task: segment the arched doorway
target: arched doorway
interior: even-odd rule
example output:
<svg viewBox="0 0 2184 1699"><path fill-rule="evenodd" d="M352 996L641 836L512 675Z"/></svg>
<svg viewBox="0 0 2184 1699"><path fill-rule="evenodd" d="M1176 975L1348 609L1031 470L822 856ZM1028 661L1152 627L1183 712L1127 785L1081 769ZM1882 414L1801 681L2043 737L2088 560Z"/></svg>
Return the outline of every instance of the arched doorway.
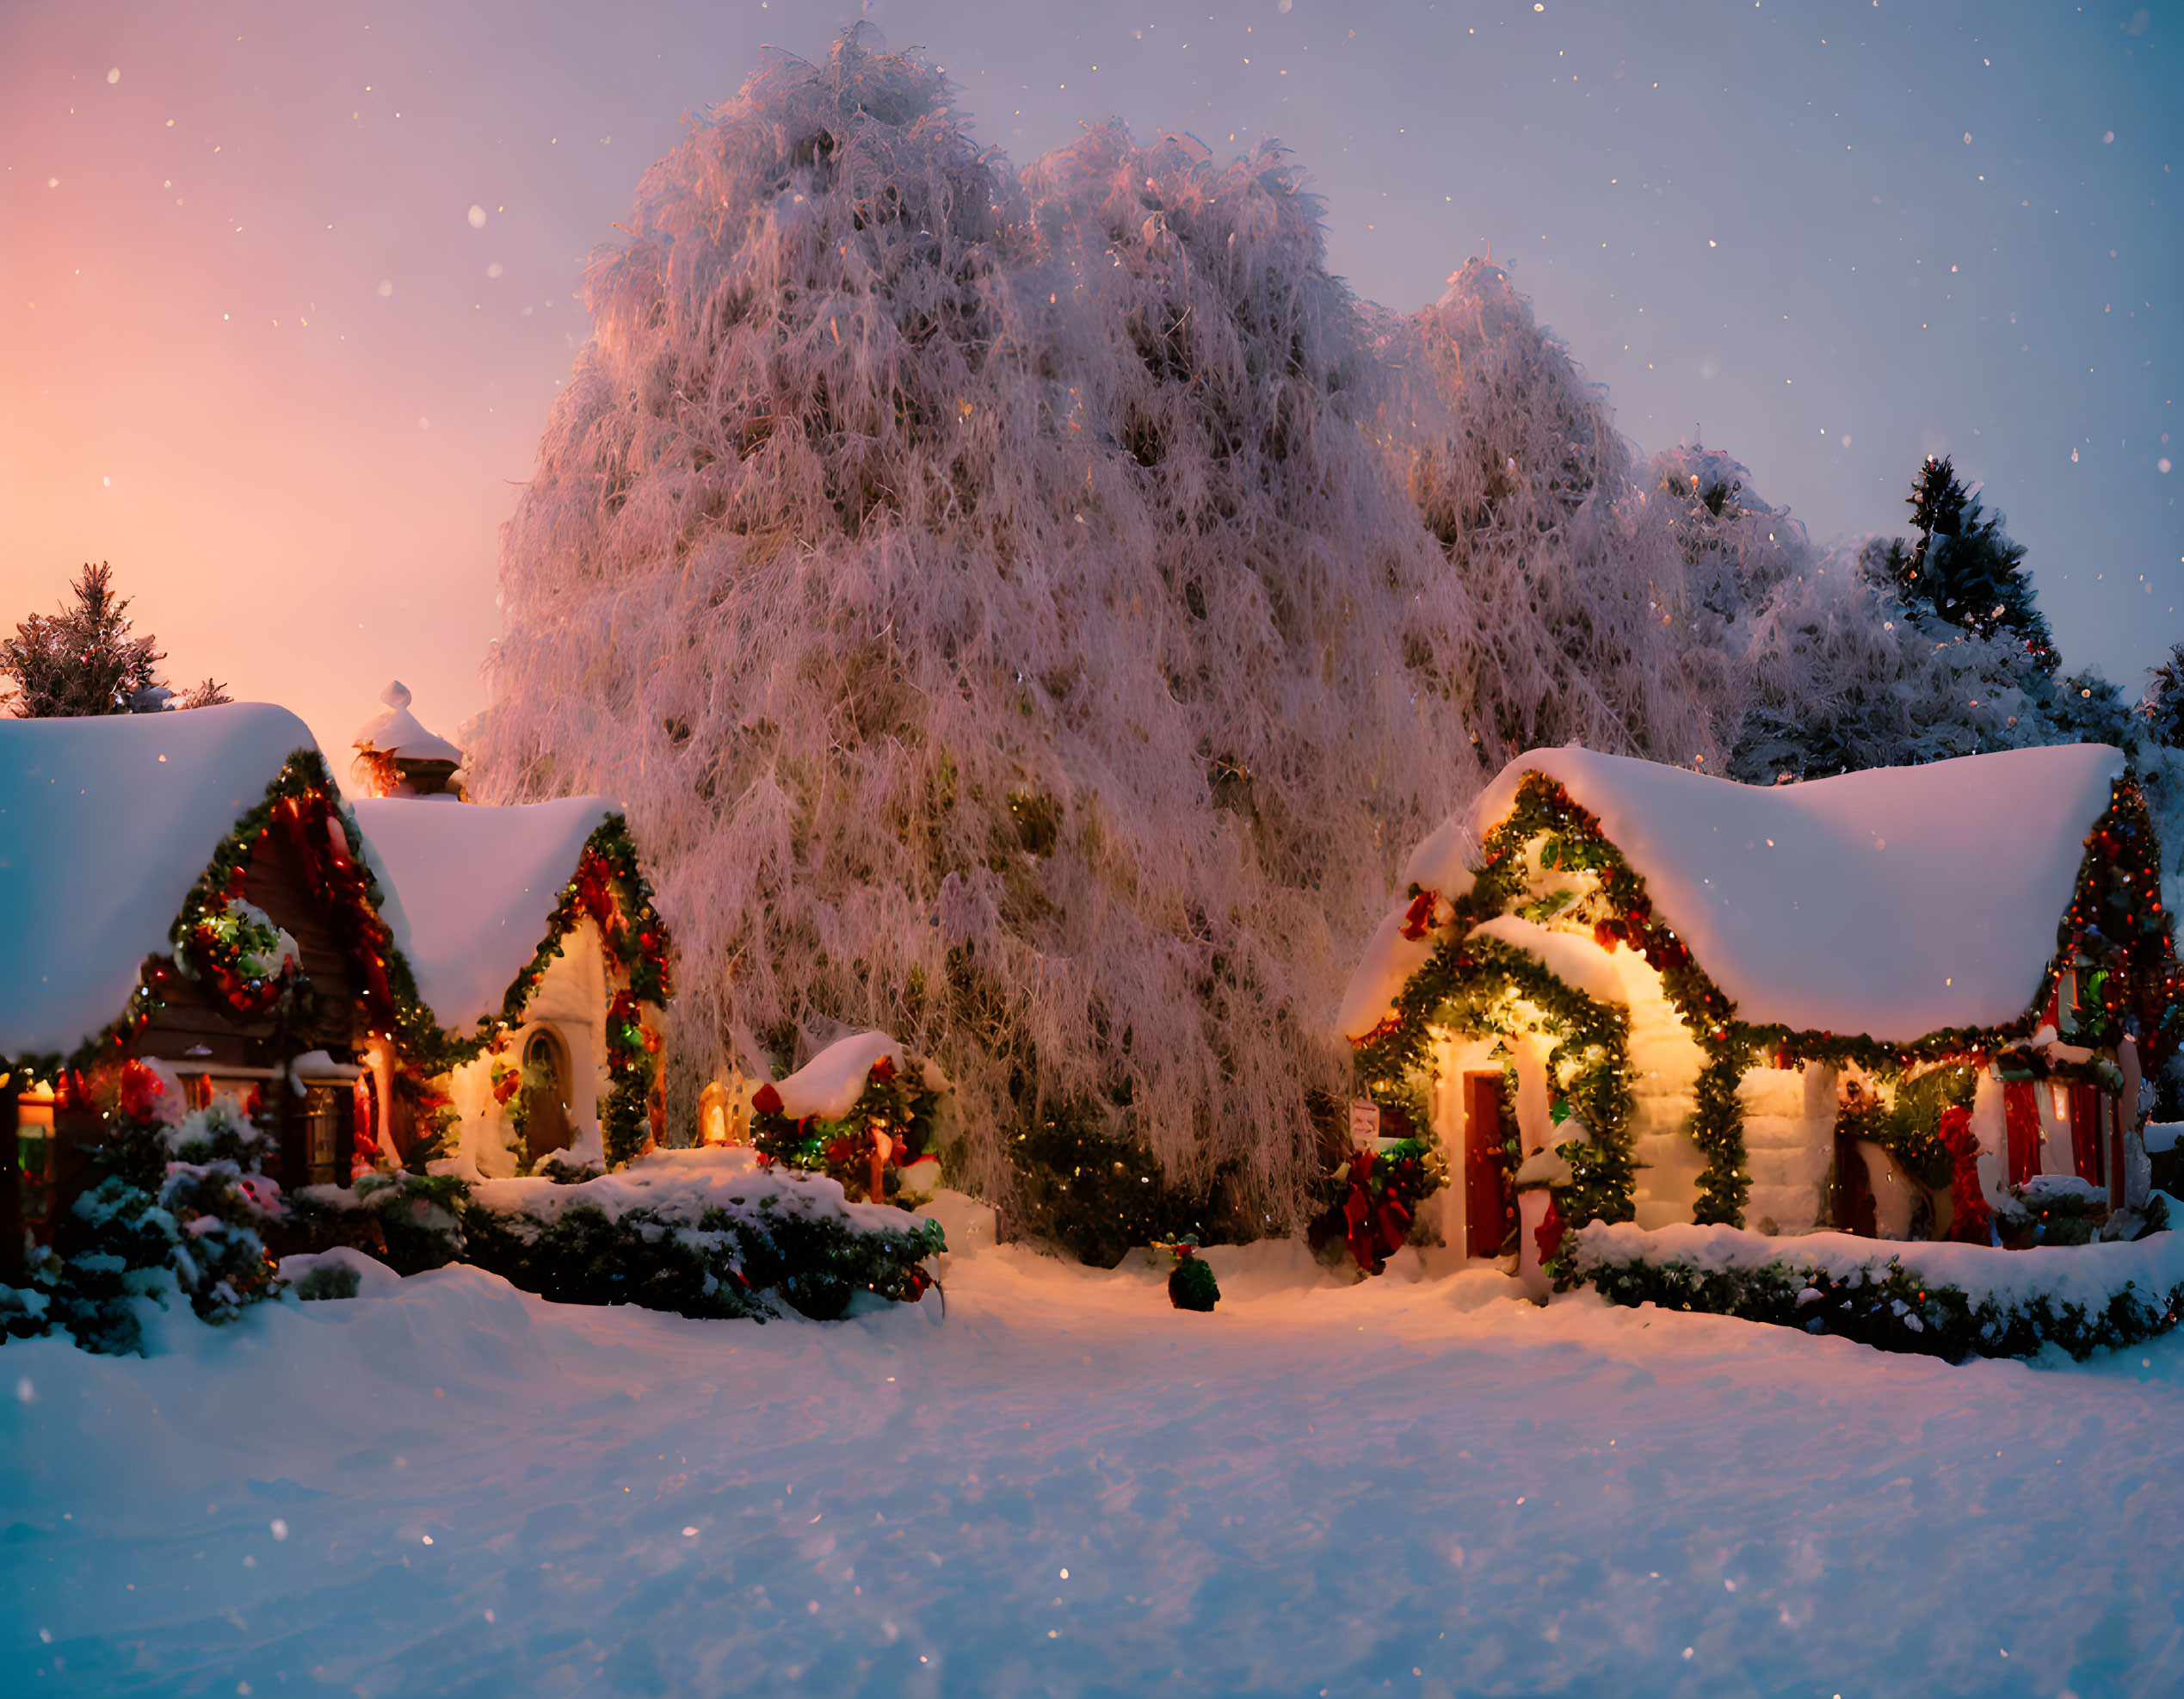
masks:
<svg viewBox="0 0 2184 1699"><path fill-rule="evenodd" d="M567 1051L559 1036L548 1028L534 1029L524 1042L521 1066L521 1094L525 1114L525 1134L527 1160L534 1164L551 1152L568 1149L573 1140L571 1110L571 1072Z"/></svg>

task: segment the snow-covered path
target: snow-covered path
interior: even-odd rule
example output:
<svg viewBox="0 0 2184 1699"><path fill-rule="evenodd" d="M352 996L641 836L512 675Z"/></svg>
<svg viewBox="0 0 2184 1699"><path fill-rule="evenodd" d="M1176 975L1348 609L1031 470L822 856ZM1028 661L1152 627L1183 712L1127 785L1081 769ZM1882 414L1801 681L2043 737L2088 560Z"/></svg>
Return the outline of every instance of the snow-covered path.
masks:
<svg viewBox="0 0 2184 1699"><path fill-rule="evenodd" d="M1291 1246L1214 1252L1227 1296L1211 1316L1173 1312L1153 1270L1082 1271L1010 1248L953 1258L947 1299L831 1323L704 1324L638 1311L553 1307L462 1268L406 1282L392 1297L272 1308L223 1333L177 1324L184 1348L152 1360L91 1358L54 1341L1 1347L0 1688L11 1694L82 1692L1503 1693L2173 1693L2184 1684L2178 1561L2184 1528L2184 1344L2076 1368L1941 1364L1712 1318L1610 1310L1585 1297L1532 1309L1489 1272L1336 1286Z"/></svg>

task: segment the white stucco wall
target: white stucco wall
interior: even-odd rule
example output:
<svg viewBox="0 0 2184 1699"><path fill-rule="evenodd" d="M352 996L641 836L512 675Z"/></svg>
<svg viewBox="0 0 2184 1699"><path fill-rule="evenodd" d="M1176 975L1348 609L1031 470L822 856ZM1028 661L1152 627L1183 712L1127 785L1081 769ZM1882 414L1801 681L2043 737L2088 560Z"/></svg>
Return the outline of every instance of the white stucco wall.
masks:
<svg viewBox="0 0 2184 1699"><path fill-rule="evenodd" d="M1646 1228L1690 1221L1703 1159L1689 1130L1695 1108L1694 1087L1706 1054L1666 996L1660 975L1634 950L1619 947L1610 954L1626 988L1631 1021L1630 1058L1635 1107L1632 1124L1633 1157L1638 1164L1634 1195L1636 1224Z"/></svg>
<svg viewBox="0 0 2184 1699"><path fill-rule="evenodd" d="M518 1026L510 1028L499 1056L512 1065L519 1064L528 1035L541 1026L552 1029L567 1049L571 1067L571 1159L595 1162L603 1161L603 1144L599 1121L599 1106L608 1088L604 1027L608 1000L607 973L596 926L588 918L564 940L563 954L551 961ZM450 1092L461 1119L460 1152L484 1176L505 1178L515 1171L506 1108L493 1100L490 1076L494 1055L490 1052L453 1072Z"/></svg>

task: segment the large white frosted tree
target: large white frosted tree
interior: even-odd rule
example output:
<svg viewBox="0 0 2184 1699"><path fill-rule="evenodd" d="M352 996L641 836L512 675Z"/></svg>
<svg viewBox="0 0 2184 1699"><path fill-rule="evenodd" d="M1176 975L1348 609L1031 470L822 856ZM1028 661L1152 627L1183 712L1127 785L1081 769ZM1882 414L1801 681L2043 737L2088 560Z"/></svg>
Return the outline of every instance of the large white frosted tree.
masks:
<svg viewBox="0 0 2184 1699"><path fill-rule="evenodd" d="M1410 318L1360 307L1327 272L1315 204L1274 150L1223 167L1180 137L1141 147L1112 125L1019 172L972 140L937 72L848 38L823 67L776 54L644 177L632 217L587 281L594 324L504 541L505 627L472 765L489 800L597 789L626 800L679 945L678 1078L804 1053L844 1025L882 1025L940 1060L957 1084L969 1179L1001 1195L1016 1184L1010 1144L1061 1121L1134 1142L1185 1191L1219 1182L1236 1214L1286 1222L1313 1160L1311 1094L1346 1090L1348 1058L1328 1029L1354 949L1386 904L1401 852L1524 744L1573 738L1671 760L1720 759L1708 714L1718 683L1680 670L1686 590L1670 537L1645 519L1622 442L1572 364L1490 268L1459 275L1441 306Z"/></svg>

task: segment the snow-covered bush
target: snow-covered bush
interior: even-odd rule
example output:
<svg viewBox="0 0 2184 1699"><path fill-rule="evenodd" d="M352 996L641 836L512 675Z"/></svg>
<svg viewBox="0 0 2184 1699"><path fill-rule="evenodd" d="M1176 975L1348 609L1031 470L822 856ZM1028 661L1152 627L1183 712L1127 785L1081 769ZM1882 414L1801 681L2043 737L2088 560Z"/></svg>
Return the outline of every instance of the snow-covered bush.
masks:
<svg viewBox="0 0 2184 1699"><path fill-rule="evenodd" d="M90 1152L102 1176L96 1186L78 1196L61 1236L65 1253L47 1252L34 1263L25 1293L0 1298L9 1331L25 1334L61 1325L87 1350L123 1352L144 1350L144 1306L179 1292L199 1318L215 1324L231 1321L279 1288L262 1230L287 1216L280 1187L258 1168L271 1143L237 1099L221 1096L202 1109L185 1111L178 1081L160 1066L131 1061L115 1077L93 1088L110 1096L108 1140Z"/></svg>
<svg viewBox="0 0 2184 1699"><path fill-rule="evenodd" d="M462 1220L472 1188L460 1177L382 1167L361 1172L348 1188L323 1184L300 1188L291 1197L294 1209L315 1246L361 1243L404 1276L438 1268L463 1257L467 1245Z"/></svg>
<svg viewBox="0 0 2184 1699"><path fill-rule="evenodd" d="M490 663L494 702L472 741L475 791L497 802L595 788L625 799L682 953L669 1141L695 1125L695 1084L771 1052L804 1058L847 1025L882 1028L941 1063L958 1088L969 1183L1011 1199L1034 1182L1071 1223L1044 1134L1144 1154L1166 1182L1253 1225L1293 1223L1314 1165L1308 1096L1345 1090L1348 1060L1325 1022L1354 949L1385 908L1398 854L1526 743L1581 737L1608 750L1719 763L1709 726L1718 661L1687 673L1681 565L1645 513L1603 407L1498 270L1471 267L1416 321L1364 312L1326 269L1317 206L1272 147L1223 166L1181 136L1143 146L1110 125L1021 171L973 142L938 72L877 48L862 28L820 67L777 53L645 176L624 237L597 257L586 289L595 323L504 539L506 627Z"/></svg>
<svg viewBox="0 0 2184 1699"><path fill-rule="evenodd" d="M1591 1285L1612 1303L1710 1313L1851 1338L1883 1350L1931 1355L1957 1362L1969 1356L2032 1356L2052 1344L2076 1357L2136 1344L2174 1328L2184 1307L2184 1242L2162 1233L2132 1244L2080 1245L2023 1251L1965 1245L1905 1246L1885 1255L1872 1242L1830 1233L1786 1242L1724 1227L1672 1227L1649 1232L1595 1222L1572 1235L1567 1280Z"/></svg>
<svg viewBox="0 0 2184 1699"><path fill-rule="evenodd" d="M463 1214L466 1260L557 1302L632 1303L687 1315L764 1319L788 1307L820 1320L839 1316L856 1291L913 1302L931 1282L922 1263L947 1248L938 1224L891 1208L849 1202L832 1180L761 1166L748 1148L655 1152L609 1176L563 1186L541 1179L482 1182Z"/></svg>

